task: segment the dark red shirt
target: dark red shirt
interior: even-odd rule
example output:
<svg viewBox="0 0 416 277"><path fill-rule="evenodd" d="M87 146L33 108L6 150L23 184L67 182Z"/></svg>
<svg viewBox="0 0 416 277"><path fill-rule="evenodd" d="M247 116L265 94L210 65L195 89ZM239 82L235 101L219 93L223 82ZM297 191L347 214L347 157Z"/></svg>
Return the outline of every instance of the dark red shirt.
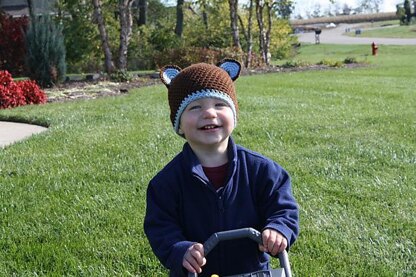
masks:
<svg viewBox="0 0 416 277"><path fill-rule="evenodd" d="M217 167L203 167L204 172L208 178L215 189L216 190L217 190L222 187L223 187L226 180L228 169L228 163L225 164Z"/></svg>

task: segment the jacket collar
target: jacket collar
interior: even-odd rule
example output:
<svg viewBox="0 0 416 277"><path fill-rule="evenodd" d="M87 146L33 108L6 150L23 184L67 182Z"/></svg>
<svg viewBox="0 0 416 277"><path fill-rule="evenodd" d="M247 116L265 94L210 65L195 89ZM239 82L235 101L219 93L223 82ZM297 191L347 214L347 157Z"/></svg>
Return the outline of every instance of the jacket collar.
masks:
<svg viewBox="0 0 416 277"><path fill-rule="evenodd" d="M182 152L184 156L185 166L187 168L193 173L191 174L202 180L203 182L208 183L208 179L204 172L201 164L197 157L188 143L184 143L183 150ZM237 146L231 136L229 139L227 151L229 166L229 173L234 173L236 169L237 157Z"/></svg>

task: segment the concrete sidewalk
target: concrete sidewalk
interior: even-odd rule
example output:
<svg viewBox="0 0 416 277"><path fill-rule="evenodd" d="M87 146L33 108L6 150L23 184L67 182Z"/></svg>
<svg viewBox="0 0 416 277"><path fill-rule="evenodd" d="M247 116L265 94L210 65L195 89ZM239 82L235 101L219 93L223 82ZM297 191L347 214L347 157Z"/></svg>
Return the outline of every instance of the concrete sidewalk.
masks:
<svg viewBox="0 0 416 277"><path fill-rule="evenodd" d="M40 133L47 130L47 128L41 126L22 123L18 123L10 122L0 121L0 148L3 148L18 141L28 138L33 135Z"/></svg>

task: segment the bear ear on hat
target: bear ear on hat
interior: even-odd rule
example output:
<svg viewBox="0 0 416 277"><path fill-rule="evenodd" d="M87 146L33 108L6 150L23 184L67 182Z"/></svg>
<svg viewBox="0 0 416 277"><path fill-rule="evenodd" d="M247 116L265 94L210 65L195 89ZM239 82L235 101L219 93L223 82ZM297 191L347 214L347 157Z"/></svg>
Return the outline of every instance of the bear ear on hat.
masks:
<svg viewBox="0 0 416 277"><path fill-rule="evenodd" d="M238 61L231 59L223 59L216 65L219 67L225 70L229 75L234 82L239 76L241 71L241 65Z"/></svg>
<svg viewBox="0 0 416 277"><path fill-rule="evenodd" d="M159 73L160 79L168 89L173 79L179 74L182 69L179 67L175 65L167 65L162 68Z"/></svg>

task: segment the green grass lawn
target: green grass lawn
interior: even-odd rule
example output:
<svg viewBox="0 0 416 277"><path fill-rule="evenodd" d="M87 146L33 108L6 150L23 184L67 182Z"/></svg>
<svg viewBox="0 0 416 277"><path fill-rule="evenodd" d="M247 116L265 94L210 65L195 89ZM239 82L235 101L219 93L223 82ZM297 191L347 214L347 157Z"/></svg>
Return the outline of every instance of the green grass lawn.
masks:
<svg viewBox="0 0 416 277"><path fill-rule="evenodd" d="M412 276L416 270L416 189L416 124L415 65L416 47L396 46L381 46L378 56L373 57L368 46L304 45L297 59L312 62L325 58L341 60L348 56L367 61L366 67L290 73L277 73L242 77L237 81L240 109L239 124L233 136L238 143L269 156L284 166L292 175L294 193L300 205L301 234L289 254L295 276ZM132 276L164 276L166 272L153 255L144 235L142 227L145 208L145 192L148 180L181 149L183 142L171 129L165 87L161 85L136 90L123 96L23 107L0 111L0 119L39 123L51 127L48 131L0 151L0 276Z"/></svg>

